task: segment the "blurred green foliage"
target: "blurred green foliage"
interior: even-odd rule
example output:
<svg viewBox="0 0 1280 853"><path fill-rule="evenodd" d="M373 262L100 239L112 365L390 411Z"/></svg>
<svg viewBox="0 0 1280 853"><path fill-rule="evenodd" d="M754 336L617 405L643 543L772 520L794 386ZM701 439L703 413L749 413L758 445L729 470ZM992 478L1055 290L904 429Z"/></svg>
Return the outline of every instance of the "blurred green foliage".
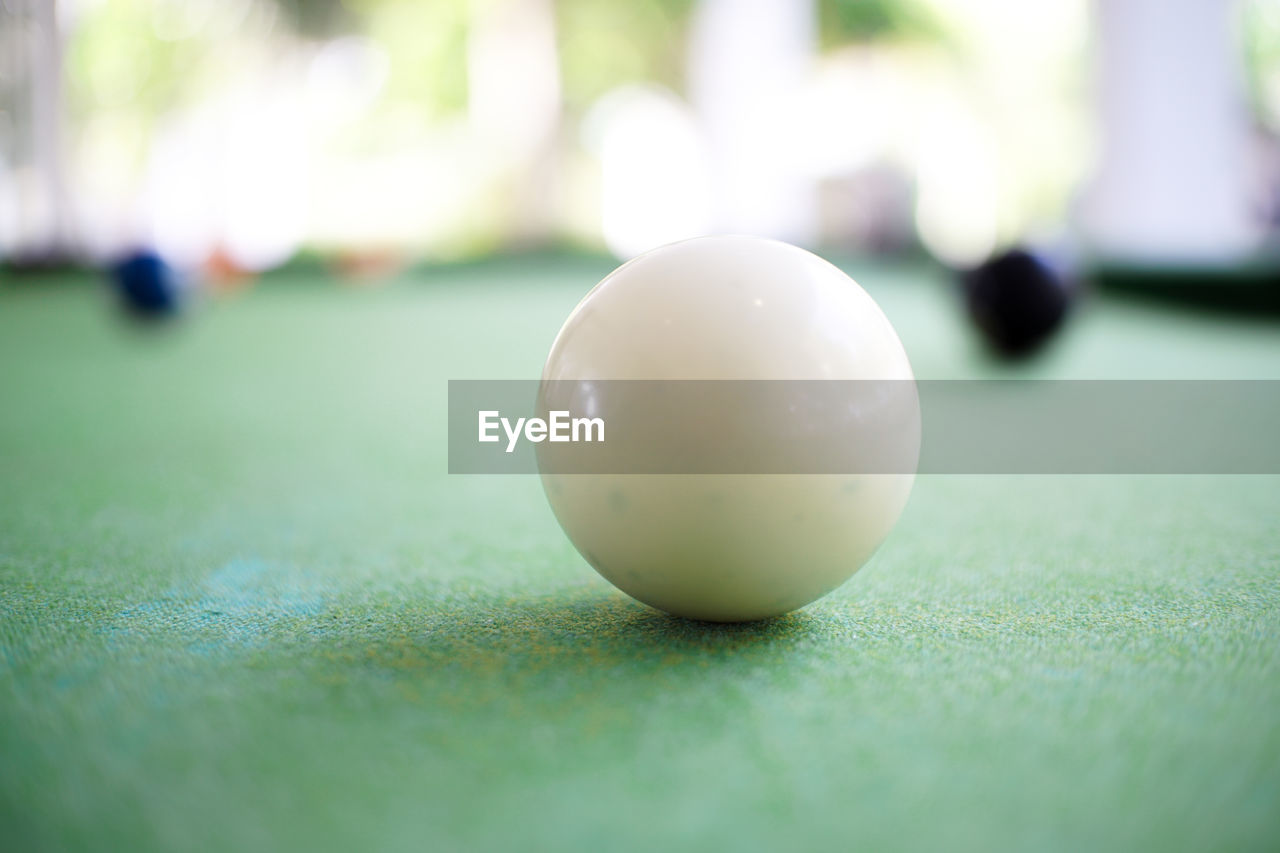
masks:
<svg viewBox="0 0 1280 853"><path fill-rule="evenodd" d="M153 4L142 0L118 0L94 6L81 22L76 38L72 39L67 59L73 109L131 110L145 113L160 110L179 100L190 69L198 67L202 51L185 40L166 41L156 37L153 24ZM198 55L191 56L194 47Z"/></svg>
<svg viewBox="0 0 1280 853"><path fill-rule="evenodd" d="M364 32L385 50L390 62L390 69L385 96L389 101L411 103L432 117L461 113L465 109L467 100L466 59L466 39L469 23L469 5L467 0L435 0L431 2L414 2L410 0L347 0L351 7L361 14Z"/></svg>
<svg viewBox="0 0 1280 853"><path fill-rule="evenodd" d="M891 39L945 40L946 29L930 9L917 0L819 0L819 30L821 43L828 48L846 43Z"/></svg>
<svg viewBox="0 0 1280 853"><path fill-rule="evenodd" d="M466 38L471 24L489 0L247 0L221 4L208 0L115 0L90 7L79 22L69 52L71 110L81 116L105 110L144 121L191 98L217 72L219 54L256 48L266 53L281 39L322 41L343 34L366 34L385 50L391 65L384 98L392 102L408 102L434 116L460 113L466 106ZM570 112L581 112L606 91L622 84L648 82L682 89L685 60L685 38L696 0L554 0L564 97ZM828 47L849 42L893 38L939 39L946 30L920 0L819 0L820 42Z"/></svg>
<svg viewBox="0 0 1280 853"><path fill-rule="evenodd" d="M68 107L84 172L100 177L104 195L122 190L145 164L160 123L204 120L215 125L266 88L306 100L309 140L325 157L334 195L365 183L356 173L377 161L422 177L438 163L452 164L429 181L438 188L454 177L473 189L450 200L451 224L474 218L485 238L497 241L506 225L495 211L511 209L527 164L513 165L502 152L479 149L467 135L469 52L491 12L520 11L521 0L111 0L82 7L68 45ZM1029 217L1054 220L1085 164L1082 143L1086 26L1079 24L1081 50L1070 41L1076 29L1055 26L1054 19L1076 20L1061 10L1083 9L1084 0L1065 0L1037 7L928 0L788 0L815 3L818 46L836 69L864 78L862 109L881 109L871 144L910 172L920 125L946 102L999 147L1003 207L1012 211L1009 230L1021 229ZM619 86L648 83L685 94L688 39L701 0L542 0L541 11L553 13L563 108L567 195L588 220L599 187L574 133L594 103ZM1243 19L1253 78L1280 80L1280 2L1252 0ZM1255 85L1258 115L1267 115L1264 85ZM1009 31L1034 33L1031 39L1008 39ZM1272 101L1280 106L1280 84L1271 84ZM856 46L846 57L829 56L843 46ZM511 77L513 98L523 81Z"/></svg>
<svg viewBox="0 0 1280 853"><path fill-rule="evenodd" d="M1280 133L1280 3L1275 0L1253 0L1242 5L1239 20L1239 31L1243 46L1244 60L1251 104L1255 116L1274 132Z"/></svg>
<svg viewBox="0 0 1280 853"><path fill-rule="evenodd" d="M332 36L349 30L356 22L356 16L352 13L364 4L347 0L273 0L294 31L305 36L320 37ZM439 5L435 2L419 4L425 7Z"/></svg>
<svg viewBox="0 0 1280 853"><path fill-rule="evenodd" d="M583 110L594 100L616 86L629 83L652 82L680 89L684 68L684 37L694 0L627 0L623 2L602 2L598 0L563 0L556 4L561 69L565 99L570 110Z"/></svg>

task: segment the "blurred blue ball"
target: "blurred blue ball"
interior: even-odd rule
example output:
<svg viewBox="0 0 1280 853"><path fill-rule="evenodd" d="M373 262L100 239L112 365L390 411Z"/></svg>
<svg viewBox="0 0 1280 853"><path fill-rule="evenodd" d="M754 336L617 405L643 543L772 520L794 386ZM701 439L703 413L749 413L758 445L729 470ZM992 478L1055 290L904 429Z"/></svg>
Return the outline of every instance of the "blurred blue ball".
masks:
<svg viewBox="0 0 1280 853"><path fill-rule="evenodd" d="M137 250L120 259L111 269L112 281L125 309L136 316L158 318L176 314L181 306L181 288L179 277L170 265L154 252L147 250Z"/></svg>

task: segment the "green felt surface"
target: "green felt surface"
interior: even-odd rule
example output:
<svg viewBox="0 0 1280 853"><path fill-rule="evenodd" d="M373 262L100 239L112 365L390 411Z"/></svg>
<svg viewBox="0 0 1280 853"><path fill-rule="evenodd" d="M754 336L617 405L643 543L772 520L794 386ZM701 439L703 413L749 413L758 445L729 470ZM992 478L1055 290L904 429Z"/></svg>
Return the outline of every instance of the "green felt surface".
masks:
<svg viewBox="0 0 1280 853"><path fill-rule="evenodd" d="M344 288L315 276L279 277L169 329L139 331L116 323L97 289L76 284L0 289L0 849L909 849L1275 849L1280 843L1280 477L921 477L900 526L869 565L832 596L793 616L754 626L712 626L672 619L629 601L592 573L560 533L533 478L449 478L443 471L446 379L534 377L560 321L608 265L585 259L537 259L410 275L382 290ZM894 319L920 376L1014 375L1144 378L1280 378L1280 337L1275 326L1094 299L1047 357L1013 371L983 363L930 271L859 266L859 276Z"/></svg>

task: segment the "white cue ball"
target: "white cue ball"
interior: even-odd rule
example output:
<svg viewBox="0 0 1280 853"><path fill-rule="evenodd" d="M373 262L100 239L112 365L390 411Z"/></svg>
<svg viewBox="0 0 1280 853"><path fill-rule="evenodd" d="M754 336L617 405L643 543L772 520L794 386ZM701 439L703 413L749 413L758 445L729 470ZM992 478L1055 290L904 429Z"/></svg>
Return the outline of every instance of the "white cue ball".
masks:
<svg viewBox="0 0 1280 853"><path fill-rule="evenodd" d="M634 598L672 614L702 620L726 622L755 620L783 614L808 604L840 585L864 564L898 520L912 486L919 447L919 409L901 439L909 444L910 470L883 474L563 474L542 472L542 482L554 514L576 548L603 577ZM845 273L815 255L785 243L742 235L693 239L655 249L624 264L589 292L569 317L553 343L542 380L906 380L915 401L914 375L896 331L869 295ZM617 412L603 411L606 426Z"/></svg>

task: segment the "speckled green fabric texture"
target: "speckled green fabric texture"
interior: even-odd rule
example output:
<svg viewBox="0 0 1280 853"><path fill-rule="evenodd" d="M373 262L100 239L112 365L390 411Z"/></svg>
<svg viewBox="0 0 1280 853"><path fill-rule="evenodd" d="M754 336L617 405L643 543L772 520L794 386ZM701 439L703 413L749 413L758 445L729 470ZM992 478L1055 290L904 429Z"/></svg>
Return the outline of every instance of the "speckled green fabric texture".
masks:
<svg viewBox="0 0 1280 853"><path fill-rule="evenodd" d="M318 275L282 274L169 328L139 330L114 322L103 294L87 280L0 288L0 850L607 850L611 849L1262 850L1280 846L1280 477L921 477L901 523L871 563L836 593L800 613L758 625L714 626L672 619L628 600L596 576L562 536L533 477L452 478L445 474L445 380L534 377L561 320L609 265L583 259L529 259L409 275L380 289L345 288ZM899 329L921 377L1280 378L1280 334L1264 321L1210 317L1095 298L1046 357L1014 371L982 362L933 272L854 266Z"/></svg>

